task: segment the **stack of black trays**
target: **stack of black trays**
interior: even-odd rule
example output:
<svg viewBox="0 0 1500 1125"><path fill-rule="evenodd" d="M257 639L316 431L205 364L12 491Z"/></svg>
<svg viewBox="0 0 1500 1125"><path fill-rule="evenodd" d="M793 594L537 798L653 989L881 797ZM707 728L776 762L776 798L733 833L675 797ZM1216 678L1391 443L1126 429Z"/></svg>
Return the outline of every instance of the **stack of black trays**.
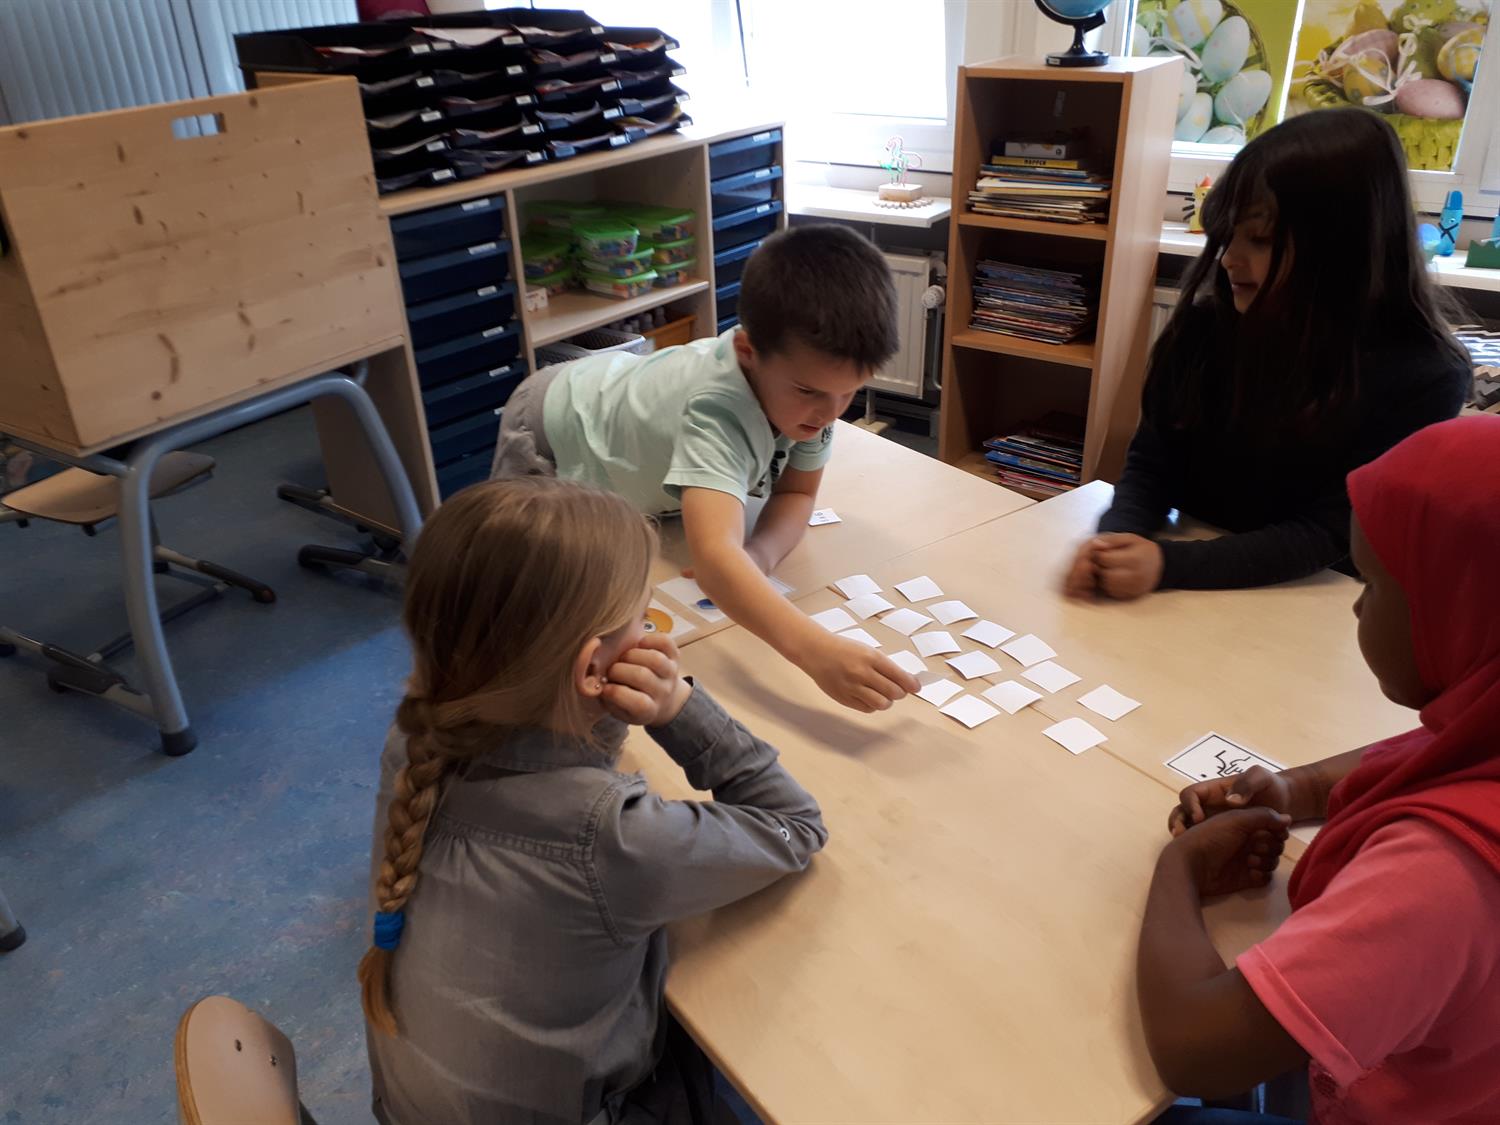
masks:
<svg viewBox="0 0 1500 1125"><path fill-rule="evenodd" d="M667 53L681 44L655 28L604 28L582 11L515 9L488 12L236 35L238 58L249 88L257 86L256 74L269 71L348 75L358 80L380 193L445 183L624 144L691 123L680 107L688 95L672 81L685 72Z"/></svg>

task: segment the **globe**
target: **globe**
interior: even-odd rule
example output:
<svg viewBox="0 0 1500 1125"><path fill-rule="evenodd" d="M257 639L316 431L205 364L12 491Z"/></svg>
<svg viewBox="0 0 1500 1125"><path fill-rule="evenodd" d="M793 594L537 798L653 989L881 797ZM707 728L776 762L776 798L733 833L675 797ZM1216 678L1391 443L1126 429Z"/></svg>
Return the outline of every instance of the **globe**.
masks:
<svg viewBox="0 0 1500 1125"><path fill-rule="evenodd" d="M1035 0L1037 7L1051 20L1074 28L1074 41L1068 51L1048 55L1046 60L1049 65L1063 67L1094 66L1104 65L1109 59L1107 53L1087 50L1083 40L1084 34L1101 26L1106 22L1104 12L1112 0Z"/></svg>

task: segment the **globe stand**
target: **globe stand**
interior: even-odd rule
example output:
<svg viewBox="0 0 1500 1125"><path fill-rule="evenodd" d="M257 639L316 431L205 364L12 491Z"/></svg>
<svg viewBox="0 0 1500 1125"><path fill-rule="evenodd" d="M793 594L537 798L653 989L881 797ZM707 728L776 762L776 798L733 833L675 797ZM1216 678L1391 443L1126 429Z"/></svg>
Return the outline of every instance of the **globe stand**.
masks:
<svg viewBox="0 0 1500 1125"><path fill-rule="evenodd" d="M1046 65L1057 67L1088 67L1105 65L1109 60L1109 53L1088 50L1084 43L1084 34L1103 26L1107 21L1101 10L1090 15L1079 17L1072 17L1061 14L1044 0L1035 0L1037 7L1051 20L1074 28L1074 41L1066 52L1047 54Z"/></svg>

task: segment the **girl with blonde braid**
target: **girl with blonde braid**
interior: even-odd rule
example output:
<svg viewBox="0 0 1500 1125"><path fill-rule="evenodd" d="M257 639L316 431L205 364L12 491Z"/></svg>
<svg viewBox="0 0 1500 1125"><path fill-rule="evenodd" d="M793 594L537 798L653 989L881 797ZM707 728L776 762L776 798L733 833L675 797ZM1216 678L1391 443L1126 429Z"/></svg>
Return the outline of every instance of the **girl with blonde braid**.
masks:
<svg viewBox="0 0 1500 1125"><path fill-rule="evenodd" d="M374 852L374 944L360 964L377 1119L384 1124L694 1122L709 1112L705 1065L665 1009L666 924L739 899L806 865L827 839L817 804L778 764L776 751L727 715L702 688L679 677L674 642L643 624L657 536L628 501L575 484L533 476L473 486L445 503L428 523L411 555L403 617L413 648L414 670L382 757ZM650 793L643 778L613 768L628 725L641 725L713 802L668 801Z"/></svg>

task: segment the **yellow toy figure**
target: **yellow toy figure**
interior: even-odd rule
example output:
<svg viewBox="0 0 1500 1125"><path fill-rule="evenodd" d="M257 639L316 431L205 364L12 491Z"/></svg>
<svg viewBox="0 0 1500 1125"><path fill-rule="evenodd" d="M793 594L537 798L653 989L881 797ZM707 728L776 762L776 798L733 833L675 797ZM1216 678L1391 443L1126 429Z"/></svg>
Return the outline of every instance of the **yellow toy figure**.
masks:
<svg viewBox="0 0 1500 1125"><path fill-rule="evenodd" d="M1188 233L1204 233L1202 222L1202 211L1204 203L1212 185L1211 178L1206 176L1193 188L1191 204L1185 205L1185 209L1190 206L1191 210L1188 219Z"/></svg>

